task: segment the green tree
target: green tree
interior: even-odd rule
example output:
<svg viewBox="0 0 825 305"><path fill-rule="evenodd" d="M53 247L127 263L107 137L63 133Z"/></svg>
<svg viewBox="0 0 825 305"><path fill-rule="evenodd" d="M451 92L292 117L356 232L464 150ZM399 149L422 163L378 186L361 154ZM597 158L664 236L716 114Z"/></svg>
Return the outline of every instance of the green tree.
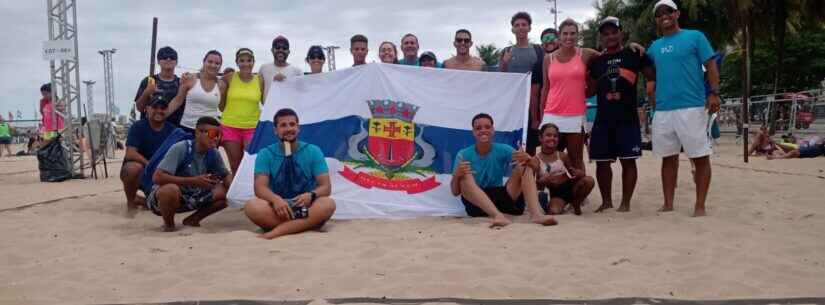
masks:
<svg viewBox="0 0 825 305"><path fill-rule="evenodd" d="M496 47L494 43L488 44L480 44L475 47L478 53L480 58L484 61L487 66L490 67L497 66L498 64L501 53L501 50Z"/></svg>

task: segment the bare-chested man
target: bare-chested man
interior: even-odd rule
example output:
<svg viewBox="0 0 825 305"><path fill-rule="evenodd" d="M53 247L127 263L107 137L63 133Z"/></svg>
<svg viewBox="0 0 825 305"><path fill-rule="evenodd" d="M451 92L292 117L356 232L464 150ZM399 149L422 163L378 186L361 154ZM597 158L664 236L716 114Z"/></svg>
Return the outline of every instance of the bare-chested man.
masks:
<svg viewBox="0 0 825 305"><path fill-rule="evenodd" d="M470 48L472 45L472 37L470 32L465 29L458 29L455 34L454 44L457 54L444 62L444 68L449 69L454 69L476 71L482 71L486 63L481 58L470 55Z"/></svg>

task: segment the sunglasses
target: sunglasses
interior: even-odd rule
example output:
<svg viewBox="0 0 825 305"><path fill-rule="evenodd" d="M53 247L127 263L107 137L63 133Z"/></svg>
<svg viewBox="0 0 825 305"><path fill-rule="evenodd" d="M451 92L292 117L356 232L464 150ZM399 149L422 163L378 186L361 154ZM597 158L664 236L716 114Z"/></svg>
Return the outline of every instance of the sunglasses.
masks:
<svg viewBox="0 0 825 305"><path fill-rule="evenodd" d="M322 60L326 59L323 57L325 56L320 55L312 55L308 56L308 59L313 60L319 59Z"/></svg>
<svg viewBox="0 0 825 305"><path fill-rule="evenodd" d="M175 56L158 56L158 60L177 60L177 57Z"/></svg>
<svg viewBox="0 0 825 305"><path fill-rule="evenodd" d="M657 10L656 14L655 12L655 17L658 18L662 17L666 15L670 15L674 13L676 11L670 8L666 8L662 10Z"/></svg>
<svg viewBox="0 0 825 305"><path fill-rule="evenodd" d="M221 138L221 135L220 130L213 129L209 129L207 130L198 130L199 133L206 134L208 138L212 140L216 140Z"/></svg>
<svg viewBox="0 0 825 305"><path fill-rule="evenodd" d="M469 38L456 38L455 41L457 43L464 43L466 44L471 42L471 39Z"/></svg>
<svg viewBox="0 0 825 305"><path fill-rule="evenodd" d="M275 50L289 50L289 45L287 44L277 44L273 46L274 51Z"/></svg>
<svg viewBox="0 0 825 305"><path fill-rule="evenodd" d="M546 43L553 42L556 40L556 35L552 34L550 34L543 36L541 39L542 43Z"/></svg>

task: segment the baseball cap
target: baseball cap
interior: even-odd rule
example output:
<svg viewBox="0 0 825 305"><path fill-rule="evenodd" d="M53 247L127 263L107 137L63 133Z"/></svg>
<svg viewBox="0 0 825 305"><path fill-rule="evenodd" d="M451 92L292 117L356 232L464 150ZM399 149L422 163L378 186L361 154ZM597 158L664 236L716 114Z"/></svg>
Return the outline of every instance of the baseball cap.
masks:
<svg viewBox="0 0 825 305"><path fill-rule="evenodd" d="M254 54L252 50L248 48L240 48L236 53L235 55L236 59L240 57L242 55L248 55L254 59Z"/></svg>
<svg viewBox="0 0 825 305"><path fill-rule="evenodd" d="M163 59L170 59L177 60L178 56L177 52L172 48L168 46L163 46L165 47L160 48L157 53L156 56L158 60Z"/></svg>
<svg viewBox="0 0 825 305"><path fill-rule="evenodd" d="M674 10L678 10L678 8L676 4L673 0L659 0L654 6L653 11L656 12L657 8L663 5L667 6L673 9Z"/></svg>
<svg viewBox="0 0 825 305"><path fill-rule="evenodd" d="M159 94L154 94L149 104L149 107L154 107L152 108L159 107L164 108L168 107L168 101L165 100L164 96Z"/></svg>
<svg viewBox="0 0 825 305"><path fill-rule="evenodd" d="M618 18L611 16L607 16L609 17L604 18L599 24L598 30L601 31L604 27L609 25L621 29L621 27L620 22Z"/></svg>
<svg viewBox="0 0 825 305"><path fill-rule="evenodd" d="M426 56L427 57L434 61L437 60L436 56L433 52L429 51L426 51L422 53L419 58L419 61L423 60Z"/></svg>
<svg viewBox="0 0 825 305"><path fill-rule="evenodd" d="M272 44L272 48L275 48L276 44L285 44L287 49L289 49L289 42L287 38L283 36L280 35L273 39Z"/></svg>

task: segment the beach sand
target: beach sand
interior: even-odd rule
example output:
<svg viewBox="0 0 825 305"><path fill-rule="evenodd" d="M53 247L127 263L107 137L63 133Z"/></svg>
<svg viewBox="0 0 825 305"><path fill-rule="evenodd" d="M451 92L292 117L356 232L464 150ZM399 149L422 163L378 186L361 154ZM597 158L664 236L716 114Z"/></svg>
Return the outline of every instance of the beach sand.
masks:
<svg viewBox="0 0 825 305"><path fill-rule="evenodd" d="M516 218L517 223L500 230L488 229L486 219L428 218L401 220L370 220L330 221L323 232L310 232L269 241L256 238L258 231L239 210L225 210L203 221L200 228L186 227L176 233L160 233L161 219L145 210L132 219L124 218L124 198L118 178L119 161L110 162L108 179L39 183L35 157L0 157L0 304L91 304L236 299L273 300L317 300L348 297L520 299L548 298L594 299L624 297L646 297L690 299L825 297L825 158L769 161L757 156L747 164L742 162L742 148L725 138L713 158L713 178L708 203L709 217L693 218L694 188L687 159L682 157L674 213L656 213L662 203L659 161L647 152L639 162L640 176L630 213L592 213L602 200L595 188L583 216L558 215L560 226L542 227L527 223L526 217ZM614 164L614 206L620 199L620 169ZM590 163L588 173L594 173L595 164Z"/></svg>

